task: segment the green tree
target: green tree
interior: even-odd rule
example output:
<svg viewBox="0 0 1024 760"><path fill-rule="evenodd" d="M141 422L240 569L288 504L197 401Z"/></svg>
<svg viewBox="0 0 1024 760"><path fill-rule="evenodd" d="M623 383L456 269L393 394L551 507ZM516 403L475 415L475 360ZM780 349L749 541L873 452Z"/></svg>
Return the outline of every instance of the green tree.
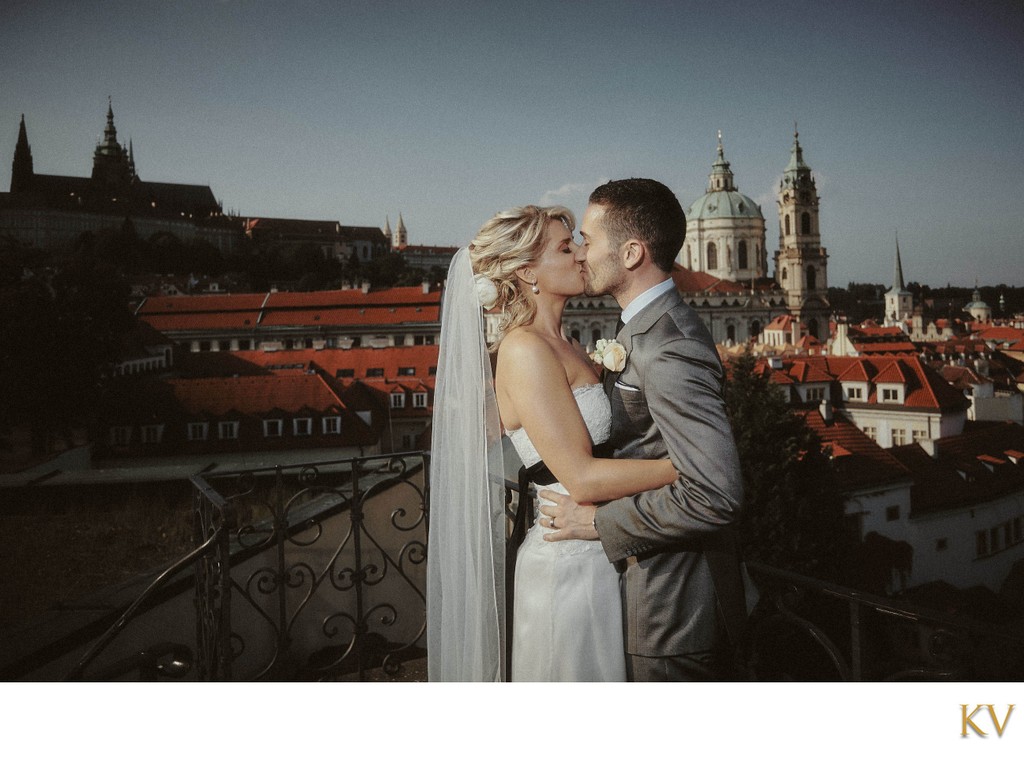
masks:
<svg viewBox="0 0 1024 760"><path fill-rule="evenodd" d="M828 452L822 450L821 440L791 408L781 390L756 370L756 359L748 352L732 362L725 392L726 406L736 440L743 475L744 499L739 535L746 559L828 580L841 580L847 550L842 498Z"/></svg>
<svg viewBox="0 0 1024 760"><path fill-rule="evenodd" d="M133 323L127 306L128 288L112 266L92 256L71 256L48 283L36 276L5 284L0 289L0 388L0 427L26 426L31 430L33 450L38 454L48 453L56 436L68 434L72 426L89 422L98 397L103 374L118 356L125 336Z"/></svg>

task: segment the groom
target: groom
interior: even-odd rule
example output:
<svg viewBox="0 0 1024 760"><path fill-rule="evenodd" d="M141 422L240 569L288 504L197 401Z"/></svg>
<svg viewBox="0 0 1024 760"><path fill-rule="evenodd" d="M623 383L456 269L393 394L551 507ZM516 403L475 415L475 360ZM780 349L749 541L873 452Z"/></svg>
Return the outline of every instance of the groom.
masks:
<svg viewBox="0 0 1024 760"><path fill-rule="evenodd" d="M736 449L722 397L723 370L709 332L696 312L683 302L669 274L685 236L686 218L674 194L661 183L646 178L607 182L592 193L580 227L586 253L584 269L587 295L611 294L622 308L622 327L617 338L628 354L622 371L606 377L612 412L611 442L618 458L670 458L680 476L675 482L660 489L609 502L599 509L548 490L539 495L556 503L541 509L556 532L544 536L547 540L599 539L610 561L625 569L622 584L628 673L633 681L715 680L732 678L730 648L740 640L746 613L739 562L732 535L742 500L742 484Z"/></svg>

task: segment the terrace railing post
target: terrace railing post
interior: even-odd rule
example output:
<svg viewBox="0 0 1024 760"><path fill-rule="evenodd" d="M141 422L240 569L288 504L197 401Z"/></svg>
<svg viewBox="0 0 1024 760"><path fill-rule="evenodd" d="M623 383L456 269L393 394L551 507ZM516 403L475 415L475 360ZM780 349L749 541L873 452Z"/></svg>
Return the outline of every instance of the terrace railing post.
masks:
<svg viewBox="0 0 1024 760"><path fill-rule="evenodd" d="M859 682L863 680L863 652L861 606L855 598L849 602L850 617L851 667L851 680Z"/></svg>
<svg viewBox="0 0 1024 760"><path fill-rule="evenodd" d="M361 541L361 534L363 522L363 496L360 486L360 473L362 462L355 461L352 470L352 501L350 511L351 529L353 540L354 566L354 587L356 604L355 617L355 642L359 680L364 682L366 675L366 633L368 629L365 617L363 592L364 592L365 569L363 563Z"/></svg>
<svg viewBox="0 0 1024 760"><path fill-rule="evenodd" d="M285 512L284 481L281 465L275 467L275 489L271 504L277 566L274 578L276 583L278 620L277 627L278 640L277 647L278 653L285 653L290 639L288 624L287 597L288 582L287 584L286 547L288 524Z"/></svg>

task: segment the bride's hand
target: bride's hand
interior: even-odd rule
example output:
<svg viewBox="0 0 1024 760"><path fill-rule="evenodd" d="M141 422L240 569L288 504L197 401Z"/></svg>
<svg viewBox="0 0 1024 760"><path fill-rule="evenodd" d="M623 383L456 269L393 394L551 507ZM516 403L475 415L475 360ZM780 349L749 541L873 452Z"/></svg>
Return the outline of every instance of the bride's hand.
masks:
<svg viewBox="0 0 1024 760"><path fill-rule="evenodd" d="M595 525L596 507L592 504L578 504L571 496L548 490L541 490L538 495L542 499L553 503L540 505L540 510L544 517L541 524L555 530L542 536L545 541L557 541L573 539L580 540L598 540L598 535Z"/></svg>

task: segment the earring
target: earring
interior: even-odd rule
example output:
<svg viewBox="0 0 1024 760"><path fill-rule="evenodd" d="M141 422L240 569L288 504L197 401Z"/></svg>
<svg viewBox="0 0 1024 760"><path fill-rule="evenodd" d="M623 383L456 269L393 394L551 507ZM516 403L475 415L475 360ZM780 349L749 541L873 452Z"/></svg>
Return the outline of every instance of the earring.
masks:
<svg viewBox="0 0 1024 760"><path fill-rule="evenodd" d="M540 293L540 289L536 283L535 282L532 286L532 292L536 295Z"/></svg>

